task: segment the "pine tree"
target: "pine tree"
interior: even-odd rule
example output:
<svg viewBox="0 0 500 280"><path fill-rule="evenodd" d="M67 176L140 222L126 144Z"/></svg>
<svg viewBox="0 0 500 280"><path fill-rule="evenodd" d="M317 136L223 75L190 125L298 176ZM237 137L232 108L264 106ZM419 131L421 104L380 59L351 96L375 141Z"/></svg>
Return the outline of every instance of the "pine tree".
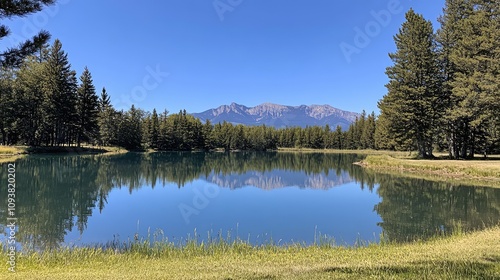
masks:
<svg viewBox="0 0 500 280"><path fill-rule="evenodd" d="M428 158L433 156L432 152L433 146L436 114L441 109L436 107L436 101L439 97L439 75L432 24L411 9L406 13L406 20L399 32L394 38L398 51L389 55L395 65L387 68L386 73L390 80L387 86L388 92L379 103L379 107L383 116L387 121L388 134L394 135L394 140L401 146L410 143L417 148L419 157Z"/></svg>
<svg viewBox="0 0 500 280"><path fill-rule="evenodd" d="M14 75L13 71L9 71L8 69L2 69L0 72L0 133L1 141L2 145L14 144L15 138L14 126L13 125L16 119L15 100L14 88L13 87Z"/></svg>
<svg viewBox="0 0 500 280"><path fill-rule="evenodd" d="M117 145L130 150L135 150L142 149L142 144L143 134L142 127L144 112L132 105L130 109L126 112L120 112L117 116L118 124L117 141Z"/></svg>
<svg viewBox="0 0 500 280"><path fill-rule="evenodd" d="M16 47L7 49L7 50L0 54L0 67L19 67L25 58L37 52L49 41L50 37L49 33L42 30L30 40L23 41ZM53 0L25 0L21 1L15 0L2 0L0 7L0 19L5 20L11 20L17 17L23 17L41 11L44 6L52 5L57 1ZM10 35L10 30L6 25L0 24L0 40Z"/></svg>
<svg viewBox="0 0 500 280"><path fill-rule="evenodd" d="M344 134L340 125L338 125L334 133L334 139L333 148L340 149L338 150L345 149L344 144Z"/></svg>
<svg viewBox="0 0 500 280"><path fill-rule="evenodd" d="M150 148L154 149L158 149L159 147L160 129L160 125L158 115L155 108L153 111L151 117L151 121L149 129L149 141L148 143Z"/></svg>
<svg viewBox="0 0 500 280"><path fill-rule="evenodd" d="M99 106L99 111L97 119L98 129L98 137L100 145L108 146L111 145L116 145L117 143L118 126L117 117L118 114L111 104L110 98L105 88L104 87L98 100Z"/></svg>
<svg viewBox="0 0 500 280"><path fill-rule="evenodd" d="M20 127L20 132L21 142L30 146L38 146L42 144L43 122L42 124L43 114L42 108L43 100L43 90L42 86L44 79L44 62L41 62L36 58L32 56L27 59L16 73L15 88L18 104L16 111L18 112L18 123Z"/></svg>
<svg viewBox="0 0 500 280"><path fill-rule="evenodd" d="M102 113L106 107L111 107L111 104L110 97L107 92L105 87L102 88L101 94L99 98L99 109Z"/></svg>
<svg viewBox="0 0 500 280"><path fill-rule="evenodd" d="M366 119L364 123L363 131L361 137L361 144L363 149L374 149L375 147L375 137L374 139L376 127L375 118L375 114L373 111Z"/></svg>
<svg viewBox="0 0 500 280"><path fill-rule="evenodd" d="M442 47L449 54L449 59L454 69L453 76L447 81L451 90L450 99L450 105L447 111L447 117L452 126L450 130L450 156L457 158L468 158L473 157L477 149L486 150L489 142L495 142L495 139L489 139L488 129L495 126L495 120L500 109L499 56L500 42L499 5L498 1L478 0L464 2L459 10L446 10L448 18L443 23L443 32L453 28L456 31L452 46ZM447 7L451 8L454 2L450 0ZM459 18L455 21L450 20Z"/></svg>
<svg viewBox="0 0 500 280"><path fill-rule="evenodd" d="M459 22L468 16L472 11L472 6L469 1L459 0L446 0L445 7L443 10L444 14L439 19L441 26L437 33L437 40L439 47L439 60L442 73L442 98L445 114L440 121L440 125L444 134L446 139L450 157L455 158L459 158L459 152L466 136L464 136L463 121L452 113L458 101L452 94L452 83L458 70L451 57L452 53L456 51L457 42L461 34L459 26Z"/></svg>
<svg viewBox="0 0 500 280"><path fill-rule="evenodd" d="M62 49L62 45L60 41L56 40L50 49L44 71L45 75L45 80L43 85L44 99L44 104L42 104L44 118L42 123L46 124L45 131L46 144L57 145L69 143L76 138L75 133L78 121L76 112L77 96L77 85L76 72L72 70L68 60L67 55Z"/></svg>
<svg viewBox="0 0 500 280"><path fill-rule="evenodd" d="M91 74L86 66L80 78L81 83L77 91L77 107L76 105L78 119L77 128L77 144L79 147L82 141L96 140L98 133L98 125L99 103L99 98L96 93Z"/></svg>
<svg viewBox="0 0 500 280"><path fill-rule="evenodd" d="M207 119L204 124L202 130L202 131L204 142L203 150L210 150L214 148L215 148L215 146L213 136L213 127L210 121L210 120Z"/></svg>
<svg viewBox="0 0 500 280"><path fill-rule="evenodd" d="M393 136L389 131L389 122L385 114L381 114L377 119L376 122L376 126L374 138L375 142L375 149L388 150L395 150L397 146Z"/></svg>
<svg viewBox="0 0 500 280"><path fill-rule="evenodd" d="M364 147L362 141L363 132L365 128L366 118L366 114L365 110L363 110L360 117L357 120L354 124L353 128L354 130L353 135L354 139L353 148L356 149L363 149Z"/></svg>

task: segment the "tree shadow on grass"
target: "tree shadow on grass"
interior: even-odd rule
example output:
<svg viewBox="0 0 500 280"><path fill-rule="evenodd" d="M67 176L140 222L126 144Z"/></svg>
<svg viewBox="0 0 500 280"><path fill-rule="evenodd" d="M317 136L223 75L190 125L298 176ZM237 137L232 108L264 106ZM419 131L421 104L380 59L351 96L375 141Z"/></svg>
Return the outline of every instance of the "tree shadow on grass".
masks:
<svg viewBox="0 0 500 280"><path fill-rule="evenodd" d="M356 267L352 268L346 267L330 267L322 270L323 272L337 276L343 275L353 277L383 276L381 277L398 276L402 278L415 279L429 278L442 279L500 279L500 257L496 256L484 258L484 262L474 261L439 261L435 262L431 261L414 262L407 265L390 265L371 267L367 268L363 267Z"/></svg>

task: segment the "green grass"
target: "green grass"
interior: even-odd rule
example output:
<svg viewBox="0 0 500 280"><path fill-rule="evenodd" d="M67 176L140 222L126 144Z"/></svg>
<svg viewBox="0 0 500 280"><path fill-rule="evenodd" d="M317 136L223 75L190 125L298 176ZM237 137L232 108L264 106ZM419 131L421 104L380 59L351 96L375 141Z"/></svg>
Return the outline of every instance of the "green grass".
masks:
<svg viewBox="0 0 500 280"><path fill-rule="evenodd" d="M433 175L448 179L468 179L486 181L500 184L500 161L496 158L488 160L446 160L442 159L432 160L419 160L413 159L395 158L389 155L369 155L360 164L368 168L376 170L396 170L405 172L422 174L427 175Z"/></svg>
<svg viewBox="0 0 500 280"><path fill-rule="evenodd" d="M324 246L320 245L305 247L300 245L280 246L269 245L263 246L251 246L242 241L230 243L226 242L217 242L206 244L192 242L180 248L168 243L159 243L151 247L148 242L137 242L122 253L111 249L106 250L93 248L63 249L48 252L18 255L17 271L14 279L251 279L500 279L500 227L467 234L456 234L449 237L408 244L372 244L366 247L351 248ZM4 272L0 272L0 278L8 279L9 275L5 266ZM5 252L1 257L6 259Z"/></svg>

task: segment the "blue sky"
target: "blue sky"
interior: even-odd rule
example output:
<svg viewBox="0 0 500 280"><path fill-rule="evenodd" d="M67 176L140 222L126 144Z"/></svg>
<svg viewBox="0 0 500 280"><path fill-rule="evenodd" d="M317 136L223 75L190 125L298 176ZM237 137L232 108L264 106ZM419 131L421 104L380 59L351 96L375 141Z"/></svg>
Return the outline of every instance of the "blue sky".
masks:
<svg viewBox="0 0 500 280"><path fill-rule="evenodd" d="M189 112L198 112L232 102L253 106L266 102L288 105L328 104L341 109L358 112L364 110L378 112L377 101L385 94L387 79L384 69L392 64L387 54L395 50L393 38L404 21L404 14L411 6L438 27L436 19L442 12L444 1L378 0L352 0L348 1L318 0L273 0L196 0L134 1L60 0L58 4L37 14L8 23L14 34L0 43L2 48L30 35L42 28L48 30L54 39L60 39L74 69L80 75L86 65L91 72L97 89L106 88L115 107L122 109L133 104L146 110L168 110L173 113L185 108Z"/></svg>

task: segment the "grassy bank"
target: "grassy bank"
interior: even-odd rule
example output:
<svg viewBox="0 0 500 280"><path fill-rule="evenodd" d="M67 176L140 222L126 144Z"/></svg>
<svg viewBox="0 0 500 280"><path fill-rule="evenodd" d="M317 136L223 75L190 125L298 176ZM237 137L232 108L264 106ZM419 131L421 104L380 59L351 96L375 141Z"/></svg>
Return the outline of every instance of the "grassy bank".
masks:
<svg viewBox="0 0 500 280"><path fill-rule="evenodd" d="M69 147L65 146L59 147L39 147L17 146L0 146L0 163L7 162L12 162L26 155L33 154L79 154L83 155L90 154L114 154L125 153L129 151L119 147L111 147L101 146L97 147L95 146Z"/></svg>
<svg viewBox="0 0 500 280"><path fill-rule="evenodd" d="M24 255L18 256L15 279L333 279L500 279L500 227L469 234L457 234L450 237L419 243L398 245L394 244L371 245L367 247L349 248L322 246L304 247L300 246L280 247L272 246L254 247L239 243L233 244L217 243L210 246L192 244L181 248L165 245L154 247L137 245L124 253L117 253L113 250L91 249L60 250L40 254ZM7 276L7 266L2 275ZM4 252L2 258L7 258Z"/></svg>
<svg viewBox="0 0 500 280"><path fill-rule="evenodd" d="M500 184L500 160L496 159L488 160L470 160L466 161L460 160L446 160L442 159L434 160L421 160L398 158L393 157L389 155L369 155L359 164L365 167L375 170L383 171L387 170L398 171L422 175L438 176L442 179L453 180L476 180L488 182L496 184Z"/></svg>

